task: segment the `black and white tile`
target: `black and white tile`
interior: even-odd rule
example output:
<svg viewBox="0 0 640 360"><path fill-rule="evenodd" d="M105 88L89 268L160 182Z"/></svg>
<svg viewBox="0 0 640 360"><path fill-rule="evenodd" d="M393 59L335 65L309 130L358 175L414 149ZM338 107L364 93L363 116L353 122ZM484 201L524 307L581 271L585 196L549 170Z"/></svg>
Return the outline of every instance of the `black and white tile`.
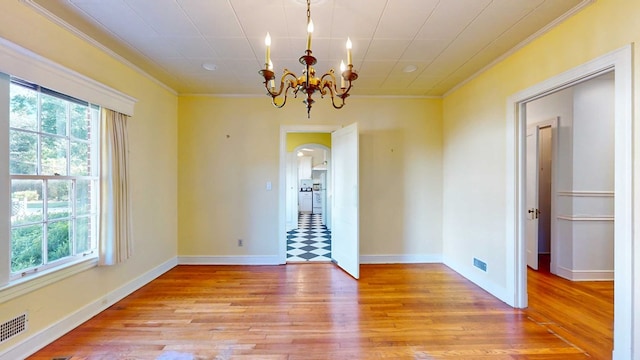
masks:
<svg viewBox="0 0 640 360"><path fill-rule="evenodd" d="M322 222L322 214L299 214L298 221L298 228L292 230L287 233L287 262L293 262L322 261L331 261L331 233Z"/></svg>

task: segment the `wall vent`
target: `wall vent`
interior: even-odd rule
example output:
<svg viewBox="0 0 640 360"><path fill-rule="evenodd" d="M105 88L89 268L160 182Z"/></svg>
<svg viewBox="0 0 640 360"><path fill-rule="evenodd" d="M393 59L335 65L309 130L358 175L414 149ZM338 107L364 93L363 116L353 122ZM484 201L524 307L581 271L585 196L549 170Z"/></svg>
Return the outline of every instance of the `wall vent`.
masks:
<svg viewBox="0 0 640 360"><path fill-rule="evenodd" d="M476 258L473 258L473 265L481 270L485 272L487 271L487 264L483 261L480 260Z"/></svg>
<svg viewBox="0 0 640 360"><path fill-rule="evenodd" d="M12 319L0 324L0 344L17 335L27 330L27 312Z"/></svg>

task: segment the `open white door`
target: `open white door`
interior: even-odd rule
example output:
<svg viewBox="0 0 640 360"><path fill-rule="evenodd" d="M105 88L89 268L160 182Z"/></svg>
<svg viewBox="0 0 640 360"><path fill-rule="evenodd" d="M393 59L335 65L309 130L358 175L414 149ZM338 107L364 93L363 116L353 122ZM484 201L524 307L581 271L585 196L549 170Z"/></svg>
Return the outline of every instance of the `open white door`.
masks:
<svg viewBox="0 0 640 360"><path fill-rule="evenodd" d="M355 278L359 279L359 196L358 131L357 122L332 133L332 175L333 179L332 226L332 260L345 271Z"/></svg>
<svg viewBox="0 0 640 360"><path fill-rule="evenodd" d="M538 202L538 175L539 163L538 150L539 144L538 139L539 135L538 130L538 126L532 126L527 129L526 144L526 201L527 217L525 233L527 248L527 265L533 269L538 271L538 217L539 213Z"/></svg>

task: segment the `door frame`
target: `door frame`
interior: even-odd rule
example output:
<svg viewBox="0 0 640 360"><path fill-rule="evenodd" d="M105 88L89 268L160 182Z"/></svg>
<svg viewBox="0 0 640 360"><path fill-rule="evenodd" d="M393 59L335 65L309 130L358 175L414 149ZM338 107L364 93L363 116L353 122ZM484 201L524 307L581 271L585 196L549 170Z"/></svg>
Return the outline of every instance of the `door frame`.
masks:
<svg viewBox="0 0 640 360"><path fill-rule="evenodd" d="M278 240L278 258L280 264L286 264L286 208L287 204L286 199L286 174L287 162L286 139L287 133L331 133L341 128L341 125L280 125L280 141L279 180L278 189L279 193Z"/></svg>
<svg viewBox="0 0 640 360"><path fill-rule="evenodd" d="M634 181L638 185L640 178L633 179L633 159L640 151L636 150L634 155L633 138L640 138L640 130L633 127L633 76L632 45L628 45L542 82L508 97L506 105L507 118L506 131L507 158L506 165L506 214L507 286L507 303L518 308L525 308L527 304L526 245L524 233L525 210L524 161L524 149L526 132L526 118L525 103L610 71L615 71L615 168L615 172L614 301L614 359L640 358L640 347L632 344L640 344L640 309L634 306L640 296L640 266L634 266L634 259L640 258L640 246L634 247L634 211L637 218L640 214L640 194L633 192Z"/></svg>

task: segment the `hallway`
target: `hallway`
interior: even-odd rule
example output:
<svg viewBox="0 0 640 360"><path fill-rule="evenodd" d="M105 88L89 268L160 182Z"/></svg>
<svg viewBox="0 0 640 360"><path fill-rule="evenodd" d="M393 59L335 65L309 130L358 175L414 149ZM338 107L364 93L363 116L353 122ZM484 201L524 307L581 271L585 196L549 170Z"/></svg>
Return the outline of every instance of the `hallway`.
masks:
<svg viewBox="0 0 640 360"><path fill-rule="evenodd" d="M292 230L287 233L287 262L326 262L331 261L331 233L326 226L322 224L322 214L298 214L298 228Z"/></svg>

